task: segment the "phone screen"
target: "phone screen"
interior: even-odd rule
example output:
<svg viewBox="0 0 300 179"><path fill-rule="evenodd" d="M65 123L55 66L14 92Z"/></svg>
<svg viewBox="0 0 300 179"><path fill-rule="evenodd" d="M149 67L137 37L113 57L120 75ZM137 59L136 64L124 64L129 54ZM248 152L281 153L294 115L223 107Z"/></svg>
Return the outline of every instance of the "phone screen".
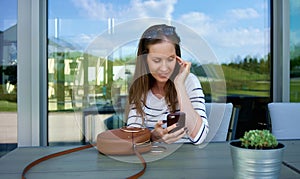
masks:
<svg viewBox="0 0 300 179"><path fill-rule="evenodd" d="M170 126L176 123L178 123L178 126L172 130L168 132L170 133L174 132L184 127L185 127L185 113L183 112L174 112L176 113L171 113L167 115L167 126Z"/></svg>

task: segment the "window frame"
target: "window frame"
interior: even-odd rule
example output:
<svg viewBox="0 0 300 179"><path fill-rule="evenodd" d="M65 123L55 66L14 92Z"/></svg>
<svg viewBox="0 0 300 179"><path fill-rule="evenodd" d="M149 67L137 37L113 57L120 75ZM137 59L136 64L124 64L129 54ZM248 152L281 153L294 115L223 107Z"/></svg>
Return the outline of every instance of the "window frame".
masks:
<svg viewBox="0 0 300 179"><path fill-rule="evenodd" d="M273 57L271 68L271 72L272 86L271 93L273 98L272 101L277 102L290 102L290 44L289 46L290 38L290 24L289 19L290 11L289 6L290 8L289 0L287 1L270 1L271 5L271 15L272 13L271 20L271 53Z"/></svg>
<svg viewBox="0 0 300 179"><path fill-rule="evenodd" d="M18 44L18 71L17 75L18 83L17 102L18 110L18 147L23 146L47 146L47 69L46 59L47 45L46 35L47 33L46 23L47 17L46 8L47 0L30 0L28 1L18 0L17 40Z"/></svg>

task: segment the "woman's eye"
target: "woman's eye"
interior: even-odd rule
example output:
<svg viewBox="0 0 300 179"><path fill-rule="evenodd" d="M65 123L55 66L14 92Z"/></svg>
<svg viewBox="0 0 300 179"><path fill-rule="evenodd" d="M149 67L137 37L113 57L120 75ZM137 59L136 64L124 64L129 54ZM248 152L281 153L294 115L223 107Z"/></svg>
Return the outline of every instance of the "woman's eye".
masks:
<svg viewBox="0 0 300 179"><path fill-rule="evenodd" d="M158 59L154 59L152 60L156 63L158 63L162 60Z"/></svg>
<svg viewBox="0 0 300 179"><path fill-rule="evenodd" d="M171 62L175 60L176 59L172 57L167 60Z"/></svg>

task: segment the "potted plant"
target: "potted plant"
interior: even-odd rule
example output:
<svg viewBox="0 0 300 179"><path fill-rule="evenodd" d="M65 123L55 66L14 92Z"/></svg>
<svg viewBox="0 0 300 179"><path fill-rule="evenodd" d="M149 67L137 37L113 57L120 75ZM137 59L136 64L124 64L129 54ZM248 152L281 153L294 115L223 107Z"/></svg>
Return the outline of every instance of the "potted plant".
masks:
<svg viewBox="0 0 300 179"><path fill-rule="evenodd" d="M285 147L282 143L278 143L278 142L274 135L268 130L249 130L251 131L245 132L244 136L238 140L234 140L229 143L230 145L231 155L233 164L234 174L234 178L279 178L281 168L281 164L283 156L283 152Z"/></svg>

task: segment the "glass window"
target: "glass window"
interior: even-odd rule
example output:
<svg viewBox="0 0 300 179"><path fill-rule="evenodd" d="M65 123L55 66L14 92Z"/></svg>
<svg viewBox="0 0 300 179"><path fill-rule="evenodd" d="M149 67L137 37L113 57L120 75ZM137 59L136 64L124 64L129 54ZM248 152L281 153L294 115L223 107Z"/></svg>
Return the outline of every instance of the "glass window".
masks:
<svg viewBox="0 0 300 179"><path fill-rule="evenodd" d="M17 0L2 0L0 3L0 157L9 151L17 147Z"/></svg>
<svg viewBox="0 0 300 179"><path fill-rule="evenodd" d="M122 105L126 99L128 83L134 70L134 57L136 53L137 41L141 34L150 24L159 23L167 23L177 26L182 39L183 58L193 63L191 71L197 75L201 81L208 102L226 100L241 108L238 127L243 129L265 127L266 105L270 100L270 2L266 0L256 0L252 1L240 0L233 0L222 2L216 0L206 1L181 0L175 1L122 1L83 1L79 0L71 1L49 0L48 7L48 95L49 127L49 143L54 145L63 142L82 142L85 136L87 140L95 138L96 131L117 127L122 124L122 114L113 115L109 113L110 108L118 109L118 105ZM93 106L97 109L101 115L93 115ZM204 47L208 50L201 51L200 47Z"/></svg>
<svg viewBox="0 0 300 179"><path fill-rule="evenodd" d="M295 0L290 0L290 101L293 102L300 102L300 26L298 22L298 21L300 17L300 5L299 1Z"/></svg>

